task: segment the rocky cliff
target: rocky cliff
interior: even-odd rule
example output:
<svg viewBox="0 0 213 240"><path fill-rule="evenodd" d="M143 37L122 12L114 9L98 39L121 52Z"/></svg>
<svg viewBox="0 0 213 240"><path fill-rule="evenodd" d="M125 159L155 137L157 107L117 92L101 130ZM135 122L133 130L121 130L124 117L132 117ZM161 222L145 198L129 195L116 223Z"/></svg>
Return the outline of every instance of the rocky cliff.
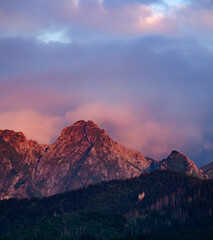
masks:
<svg viewBox="0 0 213 240"><path fill-rule="evenodd" d="M197 177L201 179L208 179L208 177L201 169L197 168L197 167L193 161L183 154L179 152L174 150L170 154L167 158L162 160L158 162L154 160L148 169L150 171L159 170L163 170L167 169L178 172L181 172L191 176Z"/></svg>
<svg viewBox="0 0 213 240"><path fill-rule="evenodd" d="M1 176L0 187L1 189L0 198L19 197L47 196L82 187L86 187L88 184L95 183L105 180L130 178L138 175L150 166L151 161L144 158L142 154L126 148L113 141L106 133L105 130L100 129L96 124L91 121L78 121L73 125L62 130L61 136L57 139L55 143L51 145L43 145L31 140L27 140L25 136L21 133L8 130L0 131L0 136L3 146L1 150L1 155L0 170L5 173ZM5 182L8 182L7 191L5 191ZM15 160L19 166L13 164ZM7 154L12 153L12 155Z"/></svg>
<svg viewBox="0 0 213 240"><path fill-rule="evenodd" d="M198 169L192 161L182 154L174 151L170 154L168 158L161 161L155 161L152 159L146 158L140 153L126 148L113 141L106 133L105 130L101 129L92 121L78 121L73 125L63 129L59 138L52 145L43 145L31 140L27 140L23 133L9 130L0 131L0 199L15 197L18 198L48 196L74 189L86 187L90 184L116 179L124 179L139 176L142 172L153 171L157 169L168 169L181 172L201 178L207 178L203 171Z"/></svg>

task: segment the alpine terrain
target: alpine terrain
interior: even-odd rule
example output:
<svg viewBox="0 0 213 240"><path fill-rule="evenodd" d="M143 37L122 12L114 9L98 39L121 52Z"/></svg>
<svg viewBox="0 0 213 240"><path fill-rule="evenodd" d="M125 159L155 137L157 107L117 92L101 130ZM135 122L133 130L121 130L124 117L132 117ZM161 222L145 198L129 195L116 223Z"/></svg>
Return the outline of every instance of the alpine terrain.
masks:
<svg viewBox="0 0 213 240"><path fill-rule="evenodd" d="M159 169L163 170L168 169L175 171L182 172L202 179L209 178L202 170L198 169L192 161L181 153L174 151L170 154L168 158L161 161L157 161L144 157L141 153L126 148L113 141L106 133L105 130L99 128L94 122L90 121L86 122L82 120L77 122L73 125L63 129L57 140L52 145L44 145L40 144L35 141L26 139L23 133L10 130L0 130L0 199L17 198L26 198L48 196L80 188L103 181L107 181L115 179L126 179L138 176L144 172L150 172Z"/></svg>

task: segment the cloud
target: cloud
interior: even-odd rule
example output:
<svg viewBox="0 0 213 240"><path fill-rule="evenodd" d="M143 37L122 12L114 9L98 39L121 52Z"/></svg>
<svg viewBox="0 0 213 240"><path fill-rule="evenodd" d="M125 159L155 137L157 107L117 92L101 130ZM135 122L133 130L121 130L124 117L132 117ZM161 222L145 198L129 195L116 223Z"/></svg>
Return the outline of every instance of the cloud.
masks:
<svg viewBox="0 0 213 240"><path fill-rule="evenodd" d="M154 112L152 108L147 108L143 105L139 110L135 107L124 103L91 102L87 103L79 104L60 116L52 114L47 114L30 109L7 111L0 111L0 129L11 129L17 131L22 131L28 139L32 139L44 144L52 144L60 134L61 130L65 127L71 125L75 122L82 119L87 120L91 120L98 124L100 127L105 129L111 138L124 146L141 152L146 156L152 157L156 159L160 159L167 156L171 150L175 149L188 152L187 151L193 143L196 144L200 141L201 133L199 129L194 126L186 126L180 127L180 123L171 119L161 118L158 113Z"/></svg>
<svg viewBox="0 0 213 240"><path fill-rule="evenodd" d="M55 42L64 43L70 43L70 39L69 38L66 34L64 30L60 30L62 31L52 31L46 32L37 37L38 40L45 43Z"/></svg>
<svg viewBox="0 0 213 240"><path fill-rule="evenodd" d="M132 37L150 34L157 34L175 36L194 37L199 38L199 32L205 32L206 35L212 35L208 32L212 30L212 12L213 7L211 1L175 1L171 4L167 1L155 0L151 1L147 0L139 1L140 0L131 1L127 0L123 1L118 0L114 1L108 0L103 1L99 0L47 0L43 1L39 0L35 2L29 0L22 2L16 0L12 1L2 0L0 6L0 31L2 37L15 36L30 37L36 39L45 39L46 42L52 42L47 39L59 39L61 43L66 43L70 41L85 41L102 37Z"/></svg>
<svg viewBox="0 0 213 240"><path fill-rule="evenodd" d="M118 36L122 35L133 36L148 33L166 33L175 31L175 24L171 18L166 16L155 16L152 8L149 4L157 1L113 1L115 2L107 1L92 0L88 1L67 0L57 1L36 1L36 4L29 1L22 3L15 0L12 5L5 1L1 2L0 17L0 31L2 32L2 36L32 36L37 37L43 35L49 35L50 32L57 33L64 31L64 35L68 38L69 34L70 39L81 38L86 35L91 36Z"/></svg>
<svg viewBox="0 0 213 240"><path fill-rule="evenodd" d="M193 30L197 30L198 34L200 32L205 32L203 33L209 34L209 32L213 30L213 9L203 9L205 10L200 10L192 11L190 14L190 10L183 12L182 19L182 21L188 22L189 28ZM184 15L184 13L188 14L188 15L187 19Z"/></svg>
<svg viewBox="0 0 213 240"><path fill-rule="evenodd" d="M52 142L56 135L59 131L61 127L62 120L60 117L48 115L49 114L42 114L36 111L32 110L24 110L20 111L16 111L0 112L0 122L1 130L6 129L10 129L16 131L22 131L28 139L32 139L45 144L52 143Z"/></svg>
<svg viewBox="0 0 213 240"><path fill-rule="evenodd" d="M126 146L139 150L146 155L160 158L168 154L173 148L177 148L191 157L197 157L201 151L206 149L211 151L212 141L206 133L211 131L212 113L213 91L212 76L213 53L206 46L212 46L212 1L188 1L187 5L166 6L164 1L132 1L128 0L104 1L89 0L83 1L66 0L10 1L2 0L0 4L0 103L0 113L7 120L7 116L21 118L17 127L13 121L8 122L7 127L29 131L30 127L25 129L21 122L26 114L29 124L31 114L39 123L39 118L44 119L44 126L49 118L51 123L48 131L44 131L47 137L41 134L41 140L34 129L35 138L40 141L50 142L58 135L53 133L81 118L88 117L95 121L108 131L109 135ZM153 3L163 6L163 11L156 13ZM0 123L0 128L4 127L7 121ZM198 157L197 162L202 162L202 157ZM43 41L38 41L39 37L43 37ZM32 132L29 136L34 137Z"/></svg>
<svg viewBox="0 0 213 240"><path fill-rule="evenodd" d="M81 105L72 111L67 112L65 117L67 121L74 122L80 119L88 120L92 120L97 123L101 127L106 129L108 134L115 140L127 147L140 151L147 156L157 158L162 158L167 156L172 149L186 149L188 141L194 142L194 139L200 139L200 133L198 129L186 126L180 130L179 122L171 121L171 119L165 120L160 120L156 114L143 106L139 111L127 105L119 103L117 104L95 102Z"/></svg>
<svg viewBox="0 0 213 240"><path fill-rule="evenodd" d="M141 4L143 3L133 4L123 4L118 6L116 5L110 8L98 3L97 4L81 3L81 1L77 9L68 6L64 12L63 16L67 22L78 26L83 29L87 29L87 31L92 31L94 35L94 33L114 35L131 35L129 36L139 35L145 33L157 33L161 32L163 33L176 30L172 21L165 20L163 15L159 16L155 16L151 7Z"/></svg>
<svg viewBox="0 0 213 240"><path fill-rule="evenodd" d="M156 111L154 106L141 105L139 109L135 106L125 103L92 102L80 104L60 115L48 114L33 110L0 111L0 129L11 129L17 131L22 131L28 139L32 139L42 143L50 144L54 142L63 128L68 126L81 119L88 120L92 120L107 131L108 135L115 141L127 147L141 152L146 156L157 159L161 159L165 157L174 149L178 150L186 154L201 165L206 161L203 157L207 151L212 153L212 142L209 135L203 137L202 133L203 129L194 123L187 123L167 116L163 116ZM207 159L210 159L209 154ZM199 158L202 157L203 161Z"/></svg>
<svg viewBox="0 0 213 240"><path fill-rule="evenodd" d="M70 96L60 92L61 91L54 86L52 87L49 86L50 83L46 84L48 87L43 86L42 83L47 76L45 73L41 80L41 75L36 76L34 74L26 75L20 75L12 76L4 78L0 78L0 95L0 112L5 112L12 111L10 112L18 111L22 111L28 109L34 110L43 114L47 114L51 115L62 116L67 110L67 108L71 108L74 104L76 107L76 101L81 102L74 93ZM35 80L36 84L32 84ZM50 80L52 75L50 75Z"/></svg>
<svg viewBox="0 0 213 240"><path fill-rule="evenodd" d="M130 40L113 40L101 42L61 44L41 44L21 39L0 40L0 47L3 54L0 58L1 66L7 66L7 70L3 69L0 78L0 111L22 111L29 109L45 114L62 118L61 128L71 124L79 118L84 118L88 111L94 108L93 114L87 113L92 120L102 124L105 117L107 122L102 127L106 128L112 137L126 146L136 149L149 156L161 157L174 148L194 157L202 150L205 139L202 134L203 130L208 131L207 123L203 120L212 118L205 114L211 112L212 106L212 70L213 54L194 41L157 36L151 36ZM6 53L7 48L12 48L13 58L20 60L12 62ZM70 117L68 123L64 115L70 111L78 117ZM135 127L131 128L128 122L133 122ZM98 102L103 103L103 107L95 104ZM155 129L151 134L149 129ZM145 116L149 116L146 121Z"/></svg>

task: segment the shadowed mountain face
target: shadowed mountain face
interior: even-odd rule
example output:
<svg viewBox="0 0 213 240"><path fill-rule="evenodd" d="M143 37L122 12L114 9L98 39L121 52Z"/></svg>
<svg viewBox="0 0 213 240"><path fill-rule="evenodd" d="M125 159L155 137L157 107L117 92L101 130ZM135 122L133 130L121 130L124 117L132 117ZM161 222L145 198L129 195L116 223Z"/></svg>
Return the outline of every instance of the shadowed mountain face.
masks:
<svg viewBox="0 0 213 240"><path fill-rule="evenodd" d="M20 200L12 199L0 201L0 239L3 240L42 240L51 240L55 239L60 240L110 240L114 239L141 240L212 240L213 228L213 181L209 180L203 181L197 178L189 177L184 174L170 171L154 171L156 172L142 174L138 177L126 180L115 180L88 186L88 187L49 197L40 199ZM157 237L143 236L144 233L148 234L155 233ZM142 234L141 238L135 237L138 233ZM158 233L162 233L159 237Z"/></svg>
<svg viewBox="0 0 213 240"><path fill-rule="evenodd" d="M43 145L31 140L27 140L23 133L8 130L0 131L0 168L1 172L0 181L0 199L15 197L20 198L38 196L48 196L74 189L85 187L90 184L116 179L124 179L138 176L143 172L152 171L158 169L168 169L183 172L190 175L202 178L207 178L203 171L198 169L192 161L185 156L175 151L172 152L167 159L158 162L144 157L141 153L130 150L122 146L115 142L106 134L105 130L101 129L92 121L78 121L73 125L63 129L61 135L53 145Z"/></svg>
<svg viewBox="0 0 213 240"><path fill-rule="evenodd" d="M210 163L200 168L203 172L209 176L209 178L213 179L213 162L211 163Z"/></svg>
<svg viewBox="0 0 213 240"><path fill-rule="evenodd" d="M156 170L163 170L168 169L173 171L185 173L185 174L203 179L208 179L208 177L202 170L197 168L194 162L187 157L183 154L182 154L177 151L172 151L170 155L165 159L164 159L161 161L157 162L153 162L150 167L150 169L151 171Z"/></svg>

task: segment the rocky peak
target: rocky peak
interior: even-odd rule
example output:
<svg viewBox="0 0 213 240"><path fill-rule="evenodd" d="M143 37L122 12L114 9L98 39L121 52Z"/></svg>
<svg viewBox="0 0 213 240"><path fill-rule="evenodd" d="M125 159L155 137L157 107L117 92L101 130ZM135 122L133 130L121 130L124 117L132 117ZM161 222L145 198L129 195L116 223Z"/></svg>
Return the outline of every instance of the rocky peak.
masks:
<svg viewBox="0 0 213 240"><path fill-rule="evenodd" d="M38 160L38 159L45 151L49 146L40 144L37 142L32 140L28 140L22 132L16 132L12 130L0 130L0 136L3 140L11 145L20 156L21 159L24 164L28 164L32 172L33 170L35 165Z"/></svg>
<svg viewBox="0 0 213 240"><path fill-rule="evenodd" d="M16 132L12 130L7 130L8 129L4 130L0 130L0 137L2 137L5 141L15 145L16 144L22 142L22 143L26 141L26 139L25 135L21 132Z"/></svg>
<svg viewBox="0 0 213 240"><path fill-rule="evenodd" d="M0 137L13 146L16 150L16 151L21 152L19 151L33 146L46 146L48 145L43 145L33 140L28 140L22 132L16 132L12 130L0 130Z"/></svg>
<svg viewBox="0 0 213 240"><path fill-rule="evenodd" d="M152 159L146 158L140 153L124 147L113 141L104 130L99 128L94 122L81 120L68 127L63 129L60 136L53 145L43 145L31 140L27 140L23 133L8 130L0 131L0 140L4 141L0 147L0 157L5 161L0 161L0 170L5 173L2 177L0 188L0 198L13 196L24 197L36 196L37 193L47 196L78 188L85 187L90 184L115 179L124 179L139 176L142 172L151 171L158 169L169 169L175 171L183 172L189 175L196 176L202 178L207 178L203 171L198 169L192 161L184 155L176 151L172 151L168 157L161 161L155 161ZM8 191L3 194L4 186L7 186Z"/></svg>
<svg viewBox="0 0 213 240"><path fill-rule="evenodd" d="M72 130L75 129L79 130L84 128L86 126L88 127L86 128L95 129L101 130L100 129L93 121L88 121L80 120L76 122L73 125L66 127L62 130L62 134L60 135L67 135L71 134Z"/></svg>
<svg viewBox="0 0 213 240"><path fill-rule="evenodd" d="M57 142L61 142L61 141L65 142L70 141L70 143L74 143L74 144L80 141L85 141L89 144L94 144L97 140L97 139L101 137L101 135L106 135L106 134L105 130L101 129L92 121L87 121L81 120L79 121L78 121L72 125L63 129L61 133L61 135L58 139Z"/></svg>
<svg viewBox="0 0 213 240"><path fill-rule="evenodd" d="M194 162L187 157L183 154L175 150L173 150L167 158L166 160L170 161L174 160L173 161L185 162L186 164L188 163L190 165L195 165Z"/></svg>
<svg viewBox="0 0 213 240"><path fill-rule="evenodd" d="M97 124L96 124L92 121L91 120L87 121L83 120L80 120L76 122L72 125L76 127L78 126L83 127L84 125L88 125L86 126L93 128L100 129Z"/></svg>
<svg viewBox="0 0 213 240"><path fill-rule="evenodd" d="M202 170L198 169L194 162L186 156L183 154L175 150L173 150L167 158L162 160L160 163L165 169L169 169L180 172L183 172L189 175L195 176L201 178L208 178L208 177Z"/></svg>
<svg viewBox="0 0 213 240"><path fill-rule="evenodd" d="M183 154L175 150L173 150L167 158L166 160L169 160L167 161L171 160L179 162L183 162L187 165L186 166L188 165L189 166L197 167L196 166L193 161Z"/></svg>
<svg viewBox="0 0 213 240"><path fill-rule="evenodd" d="M177 157L176 156L184 155L182 154L176 150L173 150L170 154L169 156L173 157L173 156Z"/></svg>
<svg viewBox="0 0 213 240"><path fill-rule="evenodd" d="M142 154L126 148L113 141L106 133L105 130L99 128L94 122L81 120L68 127L63 129L61 135L45 154L41 158L37 167L35 182L38 186L42 182L46 184L40 190L45 196L66 191L67 190L74 189L87 186L88 184L95 183L105 180L118 179L124 179L140 175L150 164L150 161L144 158Z"/></svg>
<svg viewBox="0 0 213 240"><path fill-rule="evenodd" d="M8 143L13 147L14 147L17 152L20 153L24 152L29 146L28 141L25 136L22 132L16 132L12 130L1 130L0 133L0 137L2 137L2 139Z"/></svg>

